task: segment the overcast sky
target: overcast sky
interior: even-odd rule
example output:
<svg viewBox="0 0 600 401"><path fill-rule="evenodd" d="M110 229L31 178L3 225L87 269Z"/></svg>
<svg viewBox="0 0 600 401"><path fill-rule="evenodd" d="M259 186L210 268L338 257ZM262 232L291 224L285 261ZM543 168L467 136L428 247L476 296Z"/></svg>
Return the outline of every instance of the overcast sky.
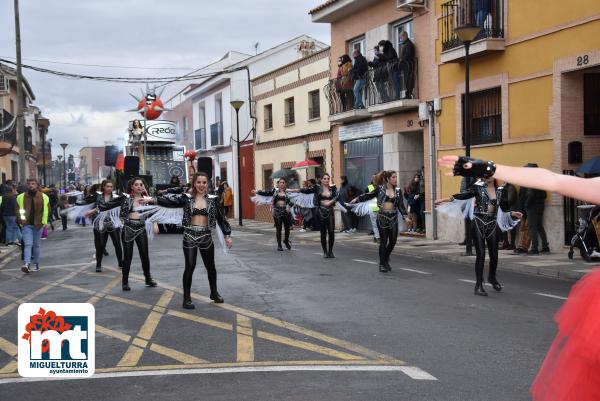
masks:
<svg viewBox="0 0 600 401"><path fill-rule="evenodd" d="M23 63L61 71L91 75L135 77L178 76L217 60L230 50L254 54L254 43L260 42L259 52L302 34L307 34L326 43L330 43L329 24L312 24L307 11L325 0L168 0L46 0L41 1L21 1L20 14ZM70 144L66 151L77 155L82 146L103 146L106 140L117 144L117 138L123 137L128 121L134 115L124 111L135 107L135 102L127 92L138 94L143 85L108 83L64 79L28 70L23 71L37 97L35 103L51 121L50 132L53 143L53 156L57 155L62 141ZM13 0L0 0L0 57L15 60ZM183 69L131 69L90 67L53 64L34 60L117 66L167 67Z"/></svg>

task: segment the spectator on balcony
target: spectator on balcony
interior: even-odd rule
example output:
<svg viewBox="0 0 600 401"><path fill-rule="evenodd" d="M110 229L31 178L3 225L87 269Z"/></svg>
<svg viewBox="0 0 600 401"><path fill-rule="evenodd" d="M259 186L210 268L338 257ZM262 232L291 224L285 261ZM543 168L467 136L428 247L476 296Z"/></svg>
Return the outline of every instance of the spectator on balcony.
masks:
<svg viewBox="0 0 600 401"><path fill-rule="evenodd" d="M475 0L474 3L475 16L476 20L476 25L483 31L485 27L485 23L487 16L490 12L490 0Z"/></svg>
<svg viewBox="0 0 600 401"><path fill-rule="evenodd" d="M415 59L415 46L409 38L407 32L403 31L400 35L400 51L399 60L400 72L402 73L405 92L404 98L412 98L413 93L414 81ZM399 98L399 92L397 94Z"/></svg>
<svg viewBox="0 0 600 401"><path fill-rule="evenodd" d="M355 49L353 52L354 61L354 65L351 71L351 76L354 80L354 109L364 109L365 107L362 98L362 90L364 85L364 81L366 74L368 70L368 64L366 59L361 53L359 49Z"/></svg>
<svg viewBox="0 0 600 401"><path fill-rule="evenodd" d="M400 72L398 62L398 55L392 43L388 40L382 40L378 43L381 56L379 58L382 70L385 71L385 75L384 82L387 82L389 77L391 76L393 84L394 93L390 95L389 91L392 89L389 85L385 85L382 97L384 97L384 102L388 101L392 98L397 99L400 97Z"/></svg>
<svg viewBox="0 0 600 401"><path fill-rule="evenodd" d="M339 97L343 112L351 109L353 103L354 103L352 91L354 86L354 82L351 77L350 72L353 66L350 58L346 53L338 59L338 69L337 78L335 82L335 87Z"/></svg>
<svg viewBox="0 0 600 401"><path fill-rule="evenodd" d="M367 64L373 69L373 81L375 85L379 98L377 102L379 104L379 100L384 103L389 101L389 97L387 93L385 84L387 81L389 76L386 64L383 60L384 57L382 52L380 50L379 46L374 46L374 59Z"/></svg>

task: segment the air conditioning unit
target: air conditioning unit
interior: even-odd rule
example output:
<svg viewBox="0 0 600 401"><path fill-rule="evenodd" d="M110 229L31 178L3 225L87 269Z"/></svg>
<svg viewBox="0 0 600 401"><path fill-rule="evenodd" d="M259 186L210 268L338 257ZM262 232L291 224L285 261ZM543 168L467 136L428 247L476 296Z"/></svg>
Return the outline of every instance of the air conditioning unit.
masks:
<svg viewBox="0 0 600 401"><path fill-rule="evenodd" d="M0 95L8 95L9 93L9 81L6 75L0 75Z"/></svg>
<svg viewBox="0 0 600 401"><path fill-rule="evenodd" d="M426 7L426 0L397 0L397 9L400 10L404 11L413 12L415 8L422 8Z"/></svg>

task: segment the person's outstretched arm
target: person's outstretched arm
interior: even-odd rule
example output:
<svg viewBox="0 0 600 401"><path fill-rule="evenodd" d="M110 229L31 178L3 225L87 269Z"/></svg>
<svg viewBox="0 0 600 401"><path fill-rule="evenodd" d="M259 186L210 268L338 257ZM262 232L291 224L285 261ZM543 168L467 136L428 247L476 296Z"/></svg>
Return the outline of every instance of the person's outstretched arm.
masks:
<svg viewBox="0 0 600 401"><path fill-rule="evenodd" d="M494 178L521 186L554 192L564 196L596 204L600 204L600 177L587 179L573 176L558 174L542 168L520 167L515 167L497 164L476 159L464 158L454 155L450 156L445 156L438 160L440 166L453 170L453 172L447 172L446 175L477 176L486 174L486 170L490 163L495 166L495 171L489 171Z"/></svg>

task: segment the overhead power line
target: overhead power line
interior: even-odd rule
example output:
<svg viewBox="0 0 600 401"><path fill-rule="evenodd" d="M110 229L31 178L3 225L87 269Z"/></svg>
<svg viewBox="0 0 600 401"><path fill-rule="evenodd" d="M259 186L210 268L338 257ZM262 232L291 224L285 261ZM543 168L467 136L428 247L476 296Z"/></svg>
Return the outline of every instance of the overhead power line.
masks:
<svg viewBox="0 0 600 401"><path fill-rule="evenodd" d="M153 70L191 70L195 67L153 67L131 66L106 65L66 62L60 61L46 60L27 58L23 58L23 60L45 63L65 65L81 66L88 67L112 68L117 69L130 69ZM14 57L8 56L0 56L0 57L8 59L14 59Z"/></svg>
<svg viewBox="0 0 600 401"><path fill-rule="evenodd" d="M194 74L198 71L202 69L202 68L181 76L159 77L120 77L96 76L83 74L69 73L45 68L23 64L22 67L37 72L58 76L62 78L69 79L87 80L108 82L115 83L136 83L161 84L166 85L172 82L179 81L188 81L206 78L210 78L218 75L222 73L226 73L236 71L236 69L215 71L213 72L201 74ZM17 63L0 57L0 62L2 62L13 65Z"/></svg>

